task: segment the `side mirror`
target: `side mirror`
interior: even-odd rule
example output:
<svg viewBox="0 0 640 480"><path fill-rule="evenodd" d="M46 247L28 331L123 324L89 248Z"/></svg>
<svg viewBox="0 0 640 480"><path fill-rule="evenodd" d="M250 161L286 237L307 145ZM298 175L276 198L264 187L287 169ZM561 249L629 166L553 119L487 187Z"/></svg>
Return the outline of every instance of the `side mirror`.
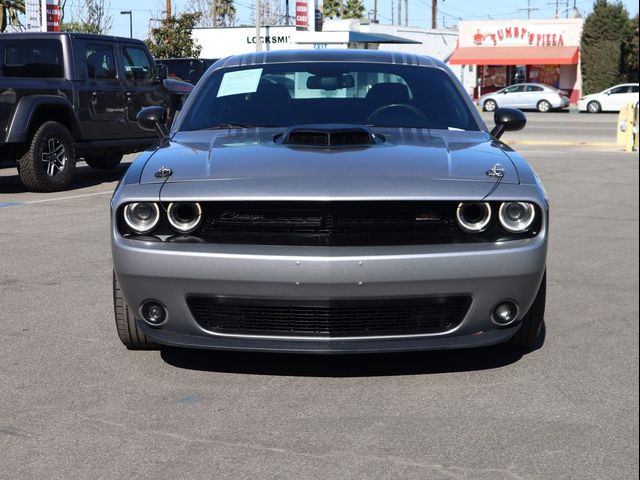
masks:
<svg viewBox="0 0 640 480"><path fill-rule="evenodd" d="M167 117L165 108L160 106L149 106L151 107L146 107L140 110L136 116L139 127L144 130L151 131L155 131L159 135L161 139L166 138L169 134L166 124Z"/></svg>
<svg viewBox="0 0 640 480"><path fill-rule="evenodd" d="M494 138L499 139L505 131L517 131L523 129L526 124L526 117L520 110L512 108L498 108L494 115L495 126L490 133Z"/></svg>
<svg viewBox="0 0 640 480"><path fill-rule="evenodd" d="M156 64L156 66L157 78L160 80L164 80L168 78L168 69L166 65L162 64Z"/></svg>

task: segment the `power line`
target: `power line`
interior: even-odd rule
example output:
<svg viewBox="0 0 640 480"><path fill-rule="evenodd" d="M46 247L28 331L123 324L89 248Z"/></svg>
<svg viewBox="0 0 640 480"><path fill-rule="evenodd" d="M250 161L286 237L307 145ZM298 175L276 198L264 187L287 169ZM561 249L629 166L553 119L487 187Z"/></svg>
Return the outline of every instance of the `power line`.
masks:
<svg viewBox="0 0 640 480"><path fill-rule="evenodd" d="M518 9L518 11L527 11L527 19L530 19L531 17L531 11L535 11L540 9L538 8L532 8L531 5L531 0L528 0L527 3L528 7L526 9L522 8L523 9Z"/></svg>

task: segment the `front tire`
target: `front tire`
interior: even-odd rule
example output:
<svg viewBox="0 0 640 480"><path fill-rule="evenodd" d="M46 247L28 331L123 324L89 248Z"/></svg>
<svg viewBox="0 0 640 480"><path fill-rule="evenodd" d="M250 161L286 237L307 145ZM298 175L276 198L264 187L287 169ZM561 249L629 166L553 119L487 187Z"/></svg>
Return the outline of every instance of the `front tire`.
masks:
<svg viewBox="0 0 640 480"><path fill-rule="evenodd" d="M537 105L537 110L542 113L546 113L550 111L551 111L552 107L550 103L549 102L545 100L541 100Z"/></svg>
<svg viewBox="0 0 640 480"><path fill-rule="evenodd" d="M122 343L130 350L155 350L159 349L159 345L154 342L144 335L136 325L134 316L122 294L117 278L114 271L113 276L113 288L114 310L117 332Z"/></svg>
<svg viewBox="0 0 640 480"><path fill-rule="evenodd" d="M497 108L497 103L493 100L488 100L484 102L483 107L484 111L488 112L492 112L496 110Z"/></svg>
<svg viewBox="0 0 640 480"><path fill-rule="evenodd" d="M546 302L546 271L542 279L540 286L533 303L529 310L523 319L519 329L513 337L504 344L510 349L519 350L531 351L535 349L539 346L539 340L544 328L544 317Z"/></svg>
<svg viewBox="0 0 640 480"><path fill-rule="evenodd" d="M66 127L57 122L50 121L42 124L33 135L29 149L18 161L20 179L29 190L35 192L46 192L62 190L70 184L75 168L74 140L71 134Z"/></svg>
<svg viewBox="0 0 640 480"><path fill-rule="evenodd" d="M602 109L601 104L597 101L592 101L587 104L587 109L586 107L587 112L592 113L600 113Z"/></svg>
<svg viewBox="0 0 640 480"><path fill-rule="evenodd" d="M121 153L110 152L100 155L93 155L85 156L84 160L91 168L96 169L113 169L117 167L120 163L123 157Z"/></svg>

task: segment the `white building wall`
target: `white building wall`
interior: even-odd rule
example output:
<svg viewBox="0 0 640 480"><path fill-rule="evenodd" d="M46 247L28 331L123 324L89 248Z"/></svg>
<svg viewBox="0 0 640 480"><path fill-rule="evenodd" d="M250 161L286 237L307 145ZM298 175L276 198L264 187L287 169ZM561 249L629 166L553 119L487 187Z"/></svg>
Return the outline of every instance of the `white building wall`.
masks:
<svg viewBox="0 0 640 480"><path fill-rule="evenodd" d="M326 20L321 32L298 31L294 26L262 27L261 32L263 51L269 51L293 49L320 49L331 48L348 49L348 31L358 31L391 35L420 42L416 44L388 44L370 45L371 48L417 54L430 56L443 61L447 60L455 50L458 38L458 31L449 29L434 30L393 25L369 24L361 24L353 20ZM255 27L232 27L230 28L198 28L193 30L193 37L202 47L201 57L206 58L222 58L230 55L256 52ZM469 93L475 81L475 67L453 65L449 67L461 81Z"/></svg>

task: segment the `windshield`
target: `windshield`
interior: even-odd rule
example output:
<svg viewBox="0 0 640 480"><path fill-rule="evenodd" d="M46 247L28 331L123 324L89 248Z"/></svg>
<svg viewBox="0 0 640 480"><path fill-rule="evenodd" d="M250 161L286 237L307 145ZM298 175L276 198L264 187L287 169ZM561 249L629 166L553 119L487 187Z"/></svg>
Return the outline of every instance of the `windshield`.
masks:
<svg viewBox="0 0 640 480"><path fill-rule="evenodd" d="M447 73L438 68L374 63L322 63L269 64L219 70L206 80L206 84L198 90L179 128L184 131L212 128L251 127L263 126L282 127L304 124L355 124L372 126L472 130L478 131L479 127L466 103Z"/></svg>

